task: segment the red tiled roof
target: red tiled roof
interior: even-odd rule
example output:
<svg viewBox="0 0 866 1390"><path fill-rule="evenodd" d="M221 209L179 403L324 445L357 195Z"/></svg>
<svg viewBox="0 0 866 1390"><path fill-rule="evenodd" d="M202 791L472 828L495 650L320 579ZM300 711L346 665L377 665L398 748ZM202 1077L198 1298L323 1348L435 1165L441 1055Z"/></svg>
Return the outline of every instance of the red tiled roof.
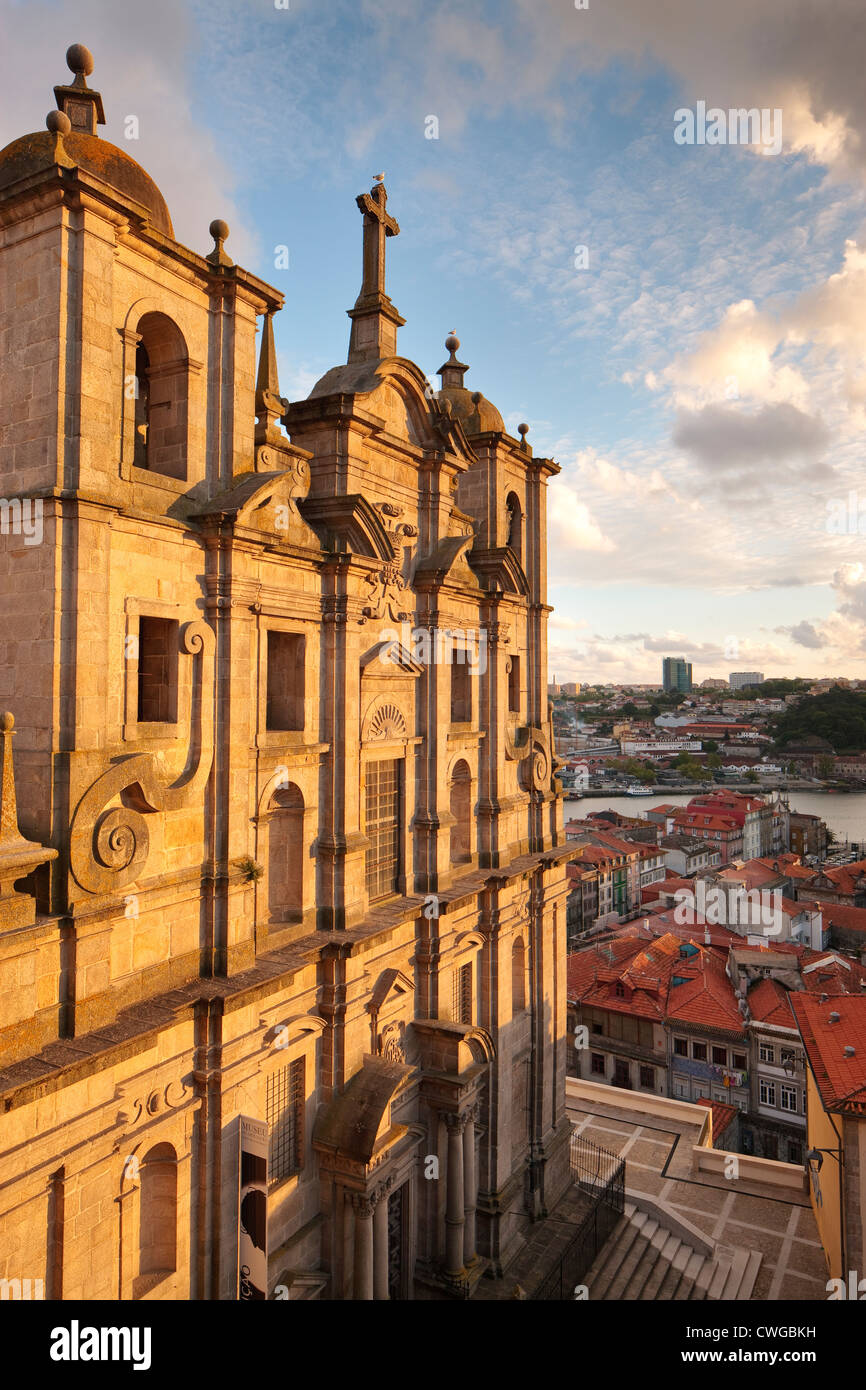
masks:
<svg viewBox="0 0 866 1390"><path fill-rule="evenodd" d="M742 820L738 820L735 815L726 813L722 815L706 811L689 811L684 809L677 812L674 818L677 824L692 828L699 832L706 829L731 831L742 828Z"/></svg>
<svg viewBox="0 0 866 1390"><path fill-rule="evenodd" d="M818 952L804 949L801 961L802 978L805 990L810 993L835 995L842 994L855 995L866 994L861 985L861 980L866 980L866 968L857 962L832 950Z"/></svg>
<svg viewBox="0 0 866 1390"><path fill-rule="evenodd" d="M822 874L825 878L829 878L836 887L838 891L853 896L856 890L856 881L861 875L866 874L866 860L860 860L848 865L825 868L814 875L813 880Z"/></svg>
<svg viewBox="0 0 866 1390"><path fill-rule="evenodd" d="M816 1083L825 1109L845 1111L866 1119L866 997L842 997L823 1002L810 995L798 994L791 1002ZM844 1050L847 1045L854 1049L853 1055L847 1057ZM840 1016L838 1022L830 1022L831 1011Z"/></svg>
<svg viewBox="0 0 866 1390"><path fill-rule="evenodd" d="M866 909L858 908L848 904L839 904L827 902L815 902L812 907L822 912L823 924L825 928L834 926L866 932Z"/></svg>
<svg viewBox="0 0 866 1390"><path fill-rule="evenodd" d="M667 1014L669 1018L684 1023L701 1025L710 1029L745 1035L745 1025L736 1003L733 987L726 971L724 962L714 953L700 947L695 957L678 961L673 974L669 992ZM684 977L681 984L673 984L673 976Z"/></svg>
<svg viewBox="0 0 866 1390"><path fill-rule="evenodd" d="M795 1022L790 1004L789 993L777 980L770 978L763 978L748 991L747 1002L752 1019L756 1022L770 1023L782 1027L793 1027Z"/></svg>
<svg viewBox="0 0 866 1390"><path fill-rule="evenodd" d="M718 1141L735 1118L740 1113L737 1107L714 1101L707 1097L699 1097L696 1103L711 1109L712 1119L712 1136L713 1146L717 1147Z"/></svg>
<svg viewBox="0 0 866 1390"><path fill-rule="evenodd" d="M602 845L610 849L619 855L633 855L639 852L639 847L636 843L625 840L606 831L595 829L591 832L596 839L601 841Z"/></svg>

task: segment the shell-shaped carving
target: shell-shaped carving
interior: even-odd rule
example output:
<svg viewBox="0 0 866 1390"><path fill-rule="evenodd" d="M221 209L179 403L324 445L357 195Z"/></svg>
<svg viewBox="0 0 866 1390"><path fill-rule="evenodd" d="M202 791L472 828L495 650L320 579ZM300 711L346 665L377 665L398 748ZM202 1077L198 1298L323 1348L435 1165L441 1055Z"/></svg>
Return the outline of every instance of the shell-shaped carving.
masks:
<svg viewBox="0 0 866 1390"><path fill-rule="evenodd" d="M368 732L367 736L369 740L385 740L399 738L405 738L407 734L406 722L399 707L392 703L383 703L377 707L368 722Z"/></svg>

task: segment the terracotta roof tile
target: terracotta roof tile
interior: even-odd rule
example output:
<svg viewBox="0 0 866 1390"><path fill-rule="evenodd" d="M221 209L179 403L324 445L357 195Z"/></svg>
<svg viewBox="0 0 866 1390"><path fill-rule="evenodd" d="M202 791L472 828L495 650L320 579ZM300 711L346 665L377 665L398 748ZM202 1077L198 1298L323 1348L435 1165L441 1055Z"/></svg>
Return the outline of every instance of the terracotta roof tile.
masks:
<svg viewBox="0 0 866 1390"><path fill-rule="evenodd" d="M866 1118L866 998L856 997L835 998L823 1003L811 995L799 994L791 1001L812 1071L825 1108L845 1111ZM830 1022L830 1013L839 1014L838 1022ZM854 1048L853 1055L845 1056L845 1047Z"/></svg>

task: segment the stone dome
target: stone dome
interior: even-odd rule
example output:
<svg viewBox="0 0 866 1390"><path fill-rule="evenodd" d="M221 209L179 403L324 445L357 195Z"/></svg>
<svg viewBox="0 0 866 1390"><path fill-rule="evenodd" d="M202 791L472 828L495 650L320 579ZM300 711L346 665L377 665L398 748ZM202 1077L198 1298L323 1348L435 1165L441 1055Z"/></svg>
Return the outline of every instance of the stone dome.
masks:
<svg viewBox="0 0 866 1390"><path fill-rule="evenodd" d="M467 436L491 432L505 432L504 420L497 408L478 391L471 391L463 386L463 378L469 368L456 357L461 342L452 331L446 339L445 346L451 355L439 370L442 385L437 398L450 402L453 417L458 418Z"/></svg>
<svg viewBox="0 0 866 1390"><path fill-rule="evenodd" d="M504 420L497 408L479 392L471 392L465 387L451 386L443 388L437 393L439 398L450 401L453 416L459 419L467 435L489 432L505 432Z"/></svg>
<svg viewBox="0 0 866 1390"><path fill-rule="evenodd" d="M173 239L174 233L167 205L155 183L136 161L123 150L96 136L78 132L62 135L62 147L74 165L102 180L118 192L143 206L148 212L150 223L156 230ZM55 165L56 135L46 130L20 137L0 151L0 191L28 176L42 172Z"/></svg>

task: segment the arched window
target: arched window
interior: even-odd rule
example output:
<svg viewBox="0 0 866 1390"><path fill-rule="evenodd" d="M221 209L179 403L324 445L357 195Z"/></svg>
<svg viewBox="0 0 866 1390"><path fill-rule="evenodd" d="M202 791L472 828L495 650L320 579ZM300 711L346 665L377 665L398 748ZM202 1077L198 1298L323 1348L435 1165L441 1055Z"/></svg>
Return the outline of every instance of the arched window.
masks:
<svg viewBox="0 0 866 1390"><path fill-rule="evenodd" d="M177 1266L177 1155L171 1144L161 1143L152 1148L145 1156L140 1167L140 1207L139 1276L174 1273Z"/></svg>
<svg viewBox="0 0 866 1390"><path fill-rule="evenodd" d="M522 937L518 937L514 942L512 950L512 1013L515 1015L525 1010L526 1006L525 971L525 947Z"/></svg>
<svg viewBox="0 0 866 1390"><path fill-rule="evenodd" d="M137 468L147 468L147 437L150 414L150 386L149 382L150 360L147 350L143 343L139 343L136 349L135 368L135 422L134 463Z"/></svg>
<svg viewBox="0 0 866 1390"><path fill-rule="evenodd" d="M187 440L189 361L186 343L177 325L163 313L151 312L142 316L137 326L139 338L135 362L136 385L134 462L136 466L167 476L183 480L187 478Z"/></svg>
<svg viewBox="0 0 866 1390"><path fill-rule="evenodd" d="M455 765L450 784L450 811L455 820L451 826L450 845L450 858L452 863L468 863L471 857L470 817L471 813L471 776L469 767L465 760L461 760Z"/></svg>
<svg viewBox="0 0 866 1390"><path fill-rule="evenodd" d="M506 544L512 549L521 562L523 558L523 515L520 501L515 492L510 492L506 500L507 528Z"/></svg>
<svg viewBox="0 0 866 1390"><path fill-rule="evenodd" d="M302 794L296 785L290 784L287 788L274 792L269 805L270 818L268 829L268 876L267 880L268 906L271 921L288 922L300 920L303 912L303 824L304 804Z"/></svg>

